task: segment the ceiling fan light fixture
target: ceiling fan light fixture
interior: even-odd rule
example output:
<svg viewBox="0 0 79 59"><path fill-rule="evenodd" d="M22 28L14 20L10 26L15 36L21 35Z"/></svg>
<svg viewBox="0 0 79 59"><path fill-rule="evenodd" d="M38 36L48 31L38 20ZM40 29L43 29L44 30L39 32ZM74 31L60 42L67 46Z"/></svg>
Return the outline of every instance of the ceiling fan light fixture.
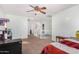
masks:
<svg viewBox="0 0 79 59"><path fill-rule="evenodd" d="M45 7L35 6L35 7L31 5L29 6L33 8L33 10L26 11L29 12L33 11L37 14L40 13L45 14L47 13L43 10L48 9Z"/></svg>

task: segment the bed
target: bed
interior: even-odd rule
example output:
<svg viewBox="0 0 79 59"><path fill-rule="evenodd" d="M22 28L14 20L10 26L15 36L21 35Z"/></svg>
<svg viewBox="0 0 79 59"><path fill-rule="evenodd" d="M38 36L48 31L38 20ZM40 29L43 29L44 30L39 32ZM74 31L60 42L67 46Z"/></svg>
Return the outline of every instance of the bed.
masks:
<svg viewBox="0 0 79 59"><path fill-rule="evenodd" d="M69 39L65 38L63 40L59 40L59 42L55 41L57 42L53 42L48 45L45 47L43 49L41 53L42 54L79 54L79 41L73 39Z"/></svg>

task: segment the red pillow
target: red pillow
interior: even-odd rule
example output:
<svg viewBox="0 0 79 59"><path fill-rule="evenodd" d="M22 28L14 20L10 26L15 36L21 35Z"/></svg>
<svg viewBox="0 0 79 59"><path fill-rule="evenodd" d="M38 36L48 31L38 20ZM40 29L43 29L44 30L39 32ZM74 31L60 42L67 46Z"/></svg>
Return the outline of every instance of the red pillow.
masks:
<svg viewBox="0 0 79 59"><path fill-rule="evenodd" d="M78 49L79 49L79 44L75 44L73 45L70 46Z"/></svg>

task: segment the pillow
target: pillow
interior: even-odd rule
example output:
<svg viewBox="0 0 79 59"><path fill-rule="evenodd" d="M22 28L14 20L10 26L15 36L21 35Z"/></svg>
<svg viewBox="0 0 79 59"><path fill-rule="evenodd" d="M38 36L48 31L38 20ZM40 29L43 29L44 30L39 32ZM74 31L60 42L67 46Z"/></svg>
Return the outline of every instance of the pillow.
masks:
<svg viewBox="0 0 79 59"><path fill-rule="evenodd" d="M79 44L75 44L73 45L70 46L78 49L79 49Z"/></svg>
<svg viewBox="0 0 79 59"><path fill-rule="evenodd" d="M64 40L60 42L69 46L76 44L77 43L73 42L67 40Z"/></svg>

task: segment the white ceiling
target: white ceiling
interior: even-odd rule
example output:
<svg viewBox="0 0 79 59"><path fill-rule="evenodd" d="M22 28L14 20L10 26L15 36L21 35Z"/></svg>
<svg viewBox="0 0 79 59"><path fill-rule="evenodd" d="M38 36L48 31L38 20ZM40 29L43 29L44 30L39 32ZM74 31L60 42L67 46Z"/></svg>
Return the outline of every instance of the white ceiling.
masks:
<svg viewBox="0 0 79 59"><path fill-rule="evenodd" d="M6 13L10 14L14 14L22 16L31 16L29 17L35 16L34 13L35 12L26 12L27 10L31 10L32 8L28 6L30 5L27 4L0 4L0 9L2 9L2 10L6 15ZM47 15L54 15L54 14L62 11L75 5L71 4L43 4L41 5L37 5L39 6L45 6L47 8L46 13L47 11ZM36 5L32 5L35 6L36 6ZM44 14L39 14L42 15Z"/></svg>

